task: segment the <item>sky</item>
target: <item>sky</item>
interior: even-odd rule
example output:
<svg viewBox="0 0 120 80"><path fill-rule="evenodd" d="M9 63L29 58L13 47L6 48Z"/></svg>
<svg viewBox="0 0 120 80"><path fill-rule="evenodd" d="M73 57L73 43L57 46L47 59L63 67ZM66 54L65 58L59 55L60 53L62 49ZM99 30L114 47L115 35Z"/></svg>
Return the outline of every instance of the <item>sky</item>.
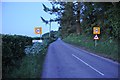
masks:
<svg viewBox="0 0 120 80"><path fill-rule="evenodd" d="M2 2L2 34L8 34L15 35L13 34L20 35L34 37L39 37L39 35L36 35L34 32L34 28L37 27L42 27L42 34L49 32L49 25L47 25L44 23L42 21L40 17L42 16L44 18L48 20L51 18L55 18L56 17L55 15L51 15L45 12L44 12L43 8L42 3L46 5L46 6L50 8L51 6L50 2ZM58 30L58 26L60 26L56 23L58 22L54 22L52 23L51 24L51 30L56 31Z"/></svg>

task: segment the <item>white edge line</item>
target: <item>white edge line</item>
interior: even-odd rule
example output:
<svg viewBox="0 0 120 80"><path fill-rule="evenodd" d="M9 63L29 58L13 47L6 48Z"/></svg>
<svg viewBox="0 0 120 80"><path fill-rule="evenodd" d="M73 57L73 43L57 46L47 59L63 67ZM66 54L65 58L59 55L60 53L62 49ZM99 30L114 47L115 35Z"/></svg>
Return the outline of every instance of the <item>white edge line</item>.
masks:
<svg viewBox="0 0 120 80"><path fill-rule="evenodd" d="M84 61L73 54L71 55L73 56L77 59L84 63L86 65L93 69L93 70L97 72L103 76L104 74L93 67Z"/></svg>
<svg viewBox="0 0 120 80"><path fill-rule="evenodd" d="M95 56L105 60L114 64L120 65L118 62L114 62L114 61L109 59L102 56L100 56L96 54L89 52L88 52L84 50L82 50L82 51L87 53L93 56Z"/></svg>
<svg viewBox="0 0 120 80"><path fill-rule="evenodd" d="M103 59L114 64L120 65L118 62L114 62L113 60L106 58L102 56L100 56L96 54L86 51L80 48L78 48L75 46L68 44L69 45L72 47L76 48L76 49L87 53L93 56L95 56L99 58Z"/></svg>

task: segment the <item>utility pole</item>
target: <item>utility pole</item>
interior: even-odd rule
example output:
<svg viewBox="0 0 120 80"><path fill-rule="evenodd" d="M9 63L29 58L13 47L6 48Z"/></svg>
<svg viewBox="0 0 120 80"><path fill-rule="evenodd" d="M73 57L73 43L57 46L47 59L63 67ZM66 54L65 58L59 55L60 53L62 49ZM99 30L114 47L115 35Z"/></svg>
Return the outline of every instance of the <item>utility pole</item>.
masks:
<svg viewBox="0 0 120 80"><path fill-rule="evenodd" d="M50 24L49 31L49 38L51 34L51 17L50 19L50 23L49 26Z"/></svg>

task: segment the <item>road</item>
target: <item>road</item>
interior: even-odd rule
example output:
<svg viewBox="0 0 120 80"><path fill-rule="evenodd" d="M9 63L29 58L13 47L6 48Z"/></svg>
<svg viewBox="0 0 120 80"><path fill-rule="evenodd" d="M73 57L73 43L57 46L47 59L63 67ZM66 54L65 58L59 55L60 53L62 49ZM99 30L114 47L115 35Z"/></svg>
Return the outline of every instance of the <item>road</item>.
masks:
<svg viewBox="0 0 120 80"><path fill-rule="evenodd" d="M48 52L45 59L43 70L42 78L118 78L118 67L120 67L120 65L119 64L112 61L108 59L103 58L93 54L94 53L90 53L86 51L73 46L66 43L59 39L55 41L56 42L51 43L48 49Z"/></svg>

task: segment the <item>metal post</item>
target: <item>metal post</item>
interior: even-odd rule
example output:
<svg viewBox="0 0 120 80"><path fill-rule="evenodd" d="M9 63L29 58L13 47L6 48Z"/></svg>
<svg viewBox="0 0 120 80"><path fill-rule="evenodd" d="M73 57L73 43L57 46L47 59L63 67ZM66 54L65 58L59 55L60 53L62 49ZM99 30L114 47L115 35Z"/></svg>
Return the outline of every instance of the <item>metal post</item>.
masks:
<svg viewBox="0 0 120 80"><path fill-rule="evenodd" d="M41 41L41 37L42 37L40 33L40 39Z"/></svg>
<svg viewBox="0 0 120 80"><path fill-rule="evenodd" d="M50 37L50 32L51 32L51 21L50 21L50 27L49 27L49 37ZM51 20L51 19L50 19Z"/></svg>
<svg viewBox="0 0 120 80"><path fill-rule="evenodd" d="M95 38L95 48L97 45L97 40Z"/></svg>

